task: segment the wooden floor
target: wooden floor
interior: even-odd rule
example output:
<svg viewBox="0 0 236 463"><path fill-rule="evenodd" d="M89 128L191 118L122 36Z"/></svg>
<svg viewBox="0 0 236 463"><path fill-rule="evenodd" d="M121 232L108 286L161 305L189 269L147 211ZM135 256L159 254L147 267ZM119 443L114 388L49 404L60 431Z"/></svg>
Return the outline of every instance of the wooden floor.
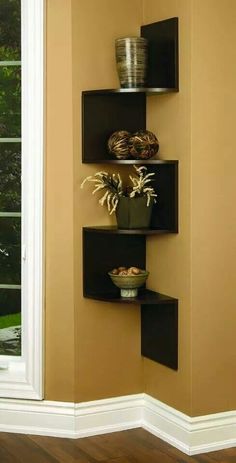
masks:
<svg viewBox="0 0 236 463"><path fill-rule="evenodd" d="M59 438L53 438L38 436L29 436L16 434L0 433L0 463L98 463L179 463L193 463L197 462L206 463L236 463L236 449L230 449L189 457L140 428L138 429L120 432L75 440Z"/></svg>

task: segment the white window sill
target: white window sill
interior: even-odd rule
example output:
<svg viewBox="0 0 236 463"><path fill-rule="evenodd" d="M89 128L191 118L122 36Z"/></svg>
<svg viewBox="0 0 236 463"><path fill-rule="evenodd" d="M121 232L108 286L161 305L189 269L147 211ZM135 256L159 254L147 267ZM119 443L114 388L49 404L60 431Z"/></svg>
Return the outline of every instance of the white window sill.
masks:
<svg viewBox="0 0 236 463"><path fill-rule="evenodd" d="M5 382L24 383L26 382L26 367L25 363L21 358L14 360L7 359L7 357L4 361L1 357L0 364L0 382L1 380L0 388L0 392L2 388L2 383Z"/></svg>

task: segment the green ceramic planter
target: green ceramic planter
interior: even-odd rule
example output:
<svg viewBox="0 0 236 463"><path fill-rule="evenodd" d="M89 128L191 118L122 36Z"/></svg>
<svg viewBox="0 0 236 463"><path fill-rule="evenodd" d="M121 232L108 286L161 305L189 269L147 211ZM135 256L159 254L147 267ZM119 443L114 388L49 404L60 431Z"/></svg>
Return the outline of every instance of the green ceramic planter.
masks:
<svg viewBox="0 0 236 463"><path fill-rule="evenodd" d="M118 204L116 212L117 224L118 228L123 229L130 229L149 228L151 220L152 210L153 204L153 200L151 200L150 204L151 205L147 206L147 198L145 197L132 198L126 197L121 197Z"/></svg>

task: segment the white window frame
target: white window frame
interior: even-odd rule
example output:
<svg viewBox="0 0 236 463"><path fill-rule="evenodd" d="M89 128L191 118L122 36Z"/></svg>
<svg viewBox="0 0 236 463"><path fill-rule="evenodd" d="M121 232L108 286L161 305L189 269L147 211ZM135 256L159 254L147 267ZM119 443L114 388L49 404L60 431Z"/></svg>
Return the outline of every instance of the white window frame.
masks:
<svg viewBox="0 0 236 463"><path fill-rule="evenodd" d="M21 289L22 311L22 355L18 357L0 356L0 397L30 399L42 400L43 396L43 306L44 302L43 281L44 250L43 245L43 205L44 201L43 166L44 140L44 8L44 0L21 0L21 32L22 98L22 211L22 274Z"/></svg>

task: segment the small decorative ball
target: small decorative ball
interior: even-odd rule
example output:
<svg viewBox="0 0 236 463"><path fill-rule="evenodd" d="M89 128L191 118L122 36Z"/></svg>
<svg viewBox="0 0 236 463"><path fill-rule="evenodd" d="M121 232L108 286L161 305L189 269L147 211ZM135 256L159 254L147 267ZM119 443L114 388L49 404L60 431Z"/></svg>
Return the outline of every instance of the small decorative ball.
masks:
<svg viewBox="0 0 236 463"><path fill-rule="evenodd" d="M141 130L130 136L129 141L129 153L132 158L137 159L148 159L154 156L158 152L159 148L159 143L155 135L151 132L147 130Z"/></svg>
<svg viewBox="0 0 236 463"><path fill-rule="evenodd" d="M119 267L118 268L118 272L125 271L127 270L127 268L123 266Z"/></svg>
<svg viewBox="0 0 236 463"><path fill-rule="evenodd" d="M114 268L111 272L112 275L118 275L119 273L118 269L116 268Z"/></svg>
<svg viewBox="0 0 236 463"><path fill-rule="evenodd" d="M135 267L131 267L128 269L128 273L134 275L138 275L142 272L141 271L139 268Z"/></svg>
<svg viewBox="0 0 236 463"><path fill-rule="evenodd" d="M117 159L121 159L121 160L129 158L129 139L131 134L128 131L122 130L113 133L108 140L108 149L110 153L114 155Z"/></svg>
<svg viewBox="0 0 236 463"><path fill-rule="evenodd" d="M121 271L119 272L119 276L124 276L128 275L128 271L126 270Z"/></svg>

